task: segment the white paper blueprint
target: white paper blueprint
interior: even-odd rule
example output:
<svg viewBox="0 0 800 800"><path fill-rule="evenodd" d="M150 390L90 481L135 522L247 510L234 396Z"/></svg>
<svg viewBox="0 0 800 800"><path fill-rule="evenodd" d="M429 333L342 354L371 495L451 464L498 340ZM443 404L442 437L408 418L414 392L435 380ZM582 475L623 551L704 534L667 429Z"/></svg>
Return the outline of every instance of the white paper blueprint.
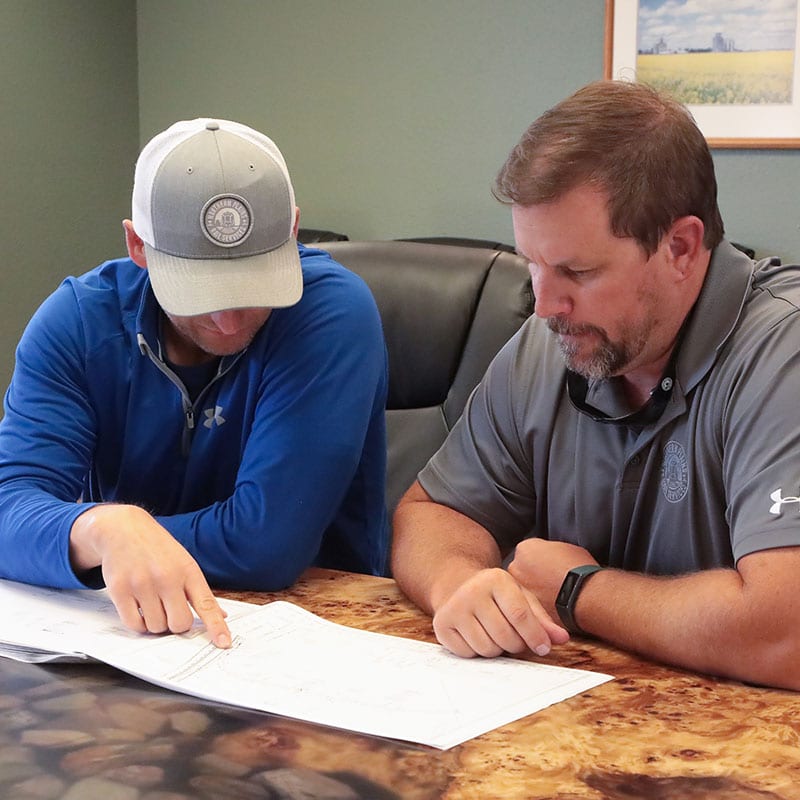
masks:
<svg viewBox="0 0 800 800"><path fill-rule="evenodd" d="M0 617L3 621L0 633L0 654L31 663L84 660L90 657L103 661L102 655L92 656L94 651L102 652L120 646L151 646L159 637L145 636L131 631L123 625L106 590L62 590L36 586L0 579ZM229 621L256 610L260 606L217 597L222 608L227 612ZM197 619L195 628L188 636L204 633L204 628Z"/></svg>
<svg viewBox="0 0 800 800"><path fill-rule="evenodd" d="M414 742L445 749L611 680L609 675L533 663L511 658L461 659L438 645L356 629L329 622L289 602L275 602L262 606L224 601L233 638L233 648L222 651L210 644L201 625L183 635L145 636L128 632L117 619L113 606L105 592L46 590L0 580L0 605L8 627L0 638L8 642L90 656L153 683L194 696L368 734ZM0 654L16 656L0 647Z"/></svg>

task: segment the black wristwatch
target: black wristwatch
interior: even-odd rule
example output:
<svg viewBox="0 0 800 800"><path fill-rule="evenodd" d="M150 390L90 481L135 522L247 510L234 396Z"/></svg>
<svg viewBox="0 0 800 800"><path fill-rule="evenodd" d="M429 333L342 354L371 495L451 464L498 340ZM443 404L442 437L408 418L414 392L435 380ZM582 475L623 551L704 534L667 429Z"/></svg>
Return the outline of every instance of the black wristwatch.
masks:
<svg viewBox="0 0 800 800"><path fill-rule="evenodd" d="M579 634L583 633L577 624L574 614L575 605L582 587L591 575L603 568L599 565L593 564L576 567L568 571L562 583L556 599L556 609L563 626L572 634Z"/></svg>

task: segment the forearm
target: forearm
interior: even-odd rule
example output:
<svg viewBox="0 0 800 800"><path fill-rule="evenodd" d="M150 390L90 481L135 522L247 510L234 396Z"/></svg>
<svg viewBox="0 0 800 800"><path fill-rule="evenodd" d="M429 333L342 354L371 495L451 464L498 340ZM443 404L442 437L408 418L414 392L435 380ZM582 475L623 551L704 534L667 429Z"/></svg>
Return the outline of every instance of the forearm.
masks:
<svg viewBox="0 0 800 800"><path fill-rule="evenodd" d="M661 578L614 570L605 570L594 575L586 584L576 604L576 618L581 630L646 657L693 670L746 681L800 690L800 643L793 633L795 612L788 618L774 609L790 610L795 604L793 597L787 597L788 607L779 598L763 592L763 585L751 584L736 569L718 569L677 577Z"/></svg>
<svg viewBox="0 0 800 800"><path fill-rule="evenodd" d="M269 481L269 491L262 487L268 479L243 481L229 498L196 511L166 516L156 516L156 520L195 558L212 585L247 590L275 591L290 585L316 559L324 533L334 514L342 492L338 475L325 483L318 465L307 470L322 488L317 492L305 482L291 483L296 471L291 469ZM337 464L331 468L332 473L339 468Z"/></svg>
<svg viewBox="0 0 800 800"><path fill-rule="evenodd" d="M0 488L0 577L33 584L64 588L87 588L74 571L69 556L69 534L75 518L93 506L89 504L63 501L43 491L18 484Z"/></svg>
<svg viewBox="0 0 800 800"><path fill-rule="evenodd" d="M484 528L467 517L451 509L432 502L419 484L415 483L400 502L394 516L391 566L393 576L406 595L430 615L466 580L480 570L501 566L501 554L495 541ZM448 535L436 535L444 532Z"/></svg>

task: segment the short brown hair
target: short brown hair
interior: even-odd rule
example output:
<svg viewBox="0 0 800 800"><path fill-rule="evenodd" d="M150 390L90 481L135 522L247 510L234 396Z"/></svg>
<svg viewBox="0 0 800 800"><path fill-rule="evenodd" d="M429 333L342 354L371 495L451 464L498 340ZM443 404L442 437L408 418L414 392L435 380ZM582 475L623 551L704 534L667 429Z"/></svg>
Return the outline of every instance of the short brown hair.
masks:
<svg viewBox="0 0 800 800"><path fill-rule="evenodd" d="M704 245L711 250L723 239L724 228L717 202L717 188L713 160L704 137L686 107L642 83L604 80L589 84L549 110L531 124L509 156L496 179L494 193L499 200L523 206L552 202L579 185L591 185L608 195L611 230L617 237L635 239L649 256L676 219L691 214L704 221Z"/></svg>

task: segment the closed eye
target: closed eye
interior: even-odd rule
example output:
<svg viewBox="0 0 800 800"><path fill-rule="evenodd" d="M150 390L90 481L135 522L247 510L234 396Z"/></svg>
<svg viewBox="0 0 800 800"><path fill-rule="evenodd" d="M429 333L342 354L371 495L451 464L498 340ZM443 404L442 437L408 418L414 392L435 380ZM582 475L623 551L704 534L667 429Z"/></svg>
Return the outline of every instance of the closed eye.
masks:
<svg viewBox="0 0 800 800"><path fill-rule="evenodd" d="M557 267L563 276L571 280L578 281L584 280L595 274L597 270L593 268L570 268L563 266Z"/></svg>
<svg viewBox="0 0 800 800"><path fill-rule="evenodd" d="M541 268L531 261L528 261L528 268L533 280L536 278L536 273L541 269L547 269L573 282L579 282L586 281L600 272L599 267L568 266L567 264L557 264L550 267Z"/></svg>

